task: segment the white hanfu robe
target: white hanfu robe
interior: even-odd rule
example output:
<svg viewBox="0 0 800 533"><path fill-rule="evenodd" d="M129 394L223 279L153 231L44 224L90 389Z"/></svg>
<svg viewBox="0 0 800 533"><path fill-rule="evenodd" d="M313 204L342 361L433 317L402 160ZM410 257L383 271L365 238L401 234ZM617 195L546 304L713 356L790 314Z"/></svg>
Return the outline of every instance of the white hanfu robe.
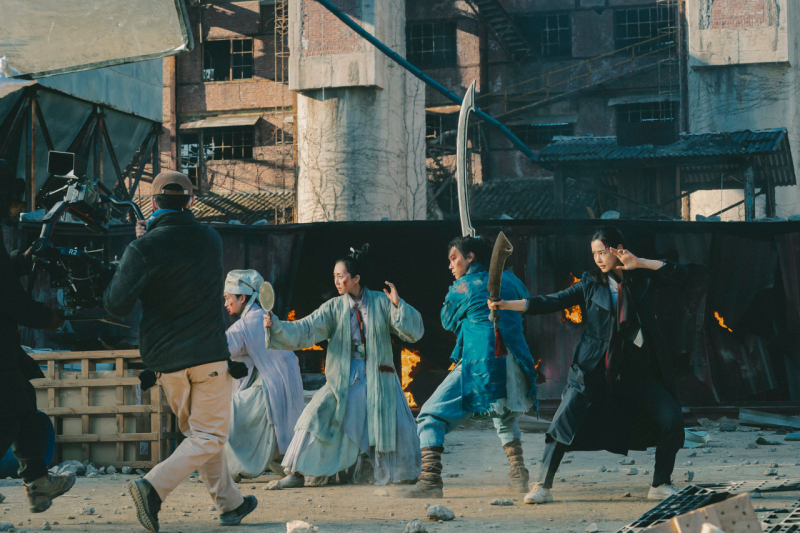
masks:
<svg viewBox="0 0 800 533"><path fill-rule="evenodd" d="M355 303L350 296L344 295L330 300L309 316L295 322L282 322L273 318L273 326L267 333L270 347L284 349L304 349L324 340L329 340L325 366L327 382L315 395L303 412L296 426L296 431L282 464L287 471L317 478L332 476L356 463L360 453L367 453L371 460L377 485L415 479L420 475L421 464L419 442L414 419L406 400L393 362L390 333L394 333L405 342L415 342L422 337L424 330L420 314L403 300L395 307L384 293L365 289L359 302ZM360 329L355 315L356 309L362 311L365 339L363 354L354 348L360 341Z"/></svg>
<svg viewBox="0 0 800 533"><path fill-rule="evenodd" d="M259 476L274 458L285 453L294 433L294 427L304 407L303 387L297 355L290 351L268 349L265 343L263 322L264 312L260 307L255 306L226 331L231 360L245 362L249 370L248 376L235 383L232 405L230 435L224 449L230 472L233 477L253 478ZM259 376L252 380L254 368Z"/></svg>

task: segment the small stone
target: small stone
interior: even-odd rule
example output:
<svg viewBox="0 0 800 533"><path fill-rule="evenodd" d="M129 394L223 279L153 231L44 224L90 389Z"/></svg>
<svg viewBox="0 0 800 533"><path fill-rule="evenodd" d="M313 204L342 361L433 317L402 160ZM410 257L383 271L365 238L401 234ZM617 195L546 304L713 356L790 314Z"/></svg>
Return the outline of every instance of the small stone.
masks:
<svg viewBox="0 0 800 533"><path fill-rule="evenodd" d="M591 523L590 525L585 528L586 533L596 533L600 530L596 523Z"/></svg>
<svg viewBox="0 0 800 533"><path fill-rule="evenodd" d="M85 497L85 501L91 501L91 497Z"/></svg>
<svg viewBox="0 0 800 533"><path fill-rule="evenodd" d="M388 497L390 496L389 492L385 489L384 488L380 488L373 491L373 495L379 496L382 497Z"/></svg>
<svg viewBox="0 0 800 533"><path fill-rule="evenodd" d="M697 452L696 451L692 451L688 453L687 456L688 457L692 458L697 456Z"/></svg>
<svg viewBox="0 0 800 533"><path fill-rule="evenodd" d="M294 520L286 524L287 529L287 533L314 533L319 532L319 528L307 522L300 520Z"/></svg>
<svg viewBox="0 0 800 533"><path fill-rule="evenodd" d="M111 474L115 474L117 473L117 469L112 465L106 468L106 473Z"/></svg>
<svg viewBox="0 0 800 533"><path fill-rule="evenodd" d="M407 524L405 529L405 533L429 533L426 527L419 519L414 519Z"/></svg>
<svg viewBox="0 0 800 533"><path fill-rule="evenodd" d="M75 520L76 518L75 516L69 515L71 516L66 517L70 520Z"/></svg>
<svg viewBox="0 0 800 533"><path fill-rule="evenodd" d="M126 493L125 492L121 492L120 495L122 497L126 496Z"/></svg>
<svg viewBox="0 0 800 533"><path fill-rule="evenodd" d="M453 520L455 517L454 512L450 509L442 505L433 505L428 507L426 515L429 520L435 521L439 520L446 521Z"/></svg>
<svg viewBox="0 0 800 533"><path fill-rule="evenodd" d="M484 470L487 472L492 472L493 470L493 468L492 467L488 467Z"/></svg>
<svg viewBox="0 0 800 533"><path fill-rule="evenodd" d="M136 473L141 476L145 476L147 472L145 470L141 469L136 469Z"/></svg>
<svg viewBox="0 0 800 533"><path fill-rule="evenodd" d="M763 474L765 476L774 476L778 474L778 472L776 468L766 468Z"/></svg>
<svg viewBox="0 0 800 533"><path fill-rule="evenodd" d="M628 498L632 496L630 492L625 492L622 497L624 498ZM585 520L582 520L582 522L585 522Z"/></svg>
<svg viewBox="0 0 800 533"><path fill-rule="evenodd" d="M749 461L745 461L744 464L747 465L751 465L751 461L747 460Z"/></svg>
<svg viewBox="0 0 800 533"><path fill-rule="evenodd" d="M756 460L751 464L756 465L760 464L760 461L758 460Z"/></svg>
<svg viewBox="0 0 800 533"><path fill-rule="evenodd" d="M631 468L627 470L627 475L637 475L638 473L638 469L636 468Z"/></svg>
<svg viewBox="0 0 800 533"><path fill-rule="evenodd" d="M607 470L605 466L601 466L600 468L599 466L598 472L606 472L606 470Z"/></svg>
<svg viewBox="0 0 800 533"><path fill-rule="evenodd" d="M685 472L684 473L684 481L686 482L690 482L693 480L694 476L694 472L692 471L687 471Z"/></svg>
<svg viewBox="0 0 800 533"><path fill-rule="evenodd" d="M132 472L132 468L127 466L123 466L121 470L122 474L127 475L131 474Z"/></svg>
<svg viewBox="0 0 800 533"><path fill-rule="evenodd" d="M46 522L43 527L44 532L45 531L49 531L53 529L52 528L49 523Z"/></svg>
<svg viewBox="0 0 800 533"><path fill-rule="evenodd" d="M133 508L132 505L128 505L124 508L127 509L131 509Z"/></svg>
<svg viewBox="0 0 800 533"><path fill-rule="evenodd" d="M656 451L656 449L655 447L651 447L646 450L647 455L655 455Z"/></svg>
<svg viewBox="0 0 800 533"><path fill-rule="evenodd" d="M619 469L618 468L615 468L609 472L615 473L619 472Z"/></svg>
<svg viewBox="0 0 800 533"><path fill-rule="evenodd" d="M460 474L456 473L444 473L440 475L442 476L440 477L447 478L458 478Z"/></svg>
<svg viewBox="0 0 800 533"><path fill-rule="evenodd" d="M208 510L213 512L217 510L216 506L212 505L213 506L210 506Z"/></svg>
<svg viewBox="0 0 800 533"><path fill-rule="evenodd" d="M255 490L257 488L256 485L251 485L250 488L251 490Z"/></svg>
<svg viewBox="0 0 800 533"><path fill-rule="evenodd" d="M682 464L685 466L690 466L694 463L691 461L687 461Z"/></svg>
<svg viewBox="0 0 800 533"><path fill-rule="evenodd" d="M748 449L757 449L758 447L758 445L754 442L749 442L746 447Z"/></svg>
<svg viewBox="0 0 800 533"><path fill-rule="evenodd" d="M623 458L620 462L619 460L619 464L624 465L631 465L635 464L635 460L630 458Z"/></svg>
<svg viewBox="0 0 800 533"><path fill-rule="evenodd" d="M280 485L279 480L273 480L268 483L264 488L264 490L282 490L282 486Z"/></svg>
<svg viewBox="0 0 800 533"><path fill-rule="evenodd" d="M13 523L9 522L0 522L0 531L10 531L14 529L14 527Z"/></svg>
<svg viewBox="0 0 800 533"><path fill-rule="evenodd" d="M720 432L734 432L737 430L737 426L734 424L722 424L719 429Z"/></svg>
<svg viewBox="0 0 800 533"><path fill-rule="evenodd" d="M96 472L91 472L87 474L86 473L86 478L98 478L99 476L100 475Z"/></svg>
<svg viewBox="0 0 800 533"><path fill-rule="evenodd" d="M494 499L490 501L490 505L499 506L513 506L514 504L515 503L511 500L507 499Z"/></svg>

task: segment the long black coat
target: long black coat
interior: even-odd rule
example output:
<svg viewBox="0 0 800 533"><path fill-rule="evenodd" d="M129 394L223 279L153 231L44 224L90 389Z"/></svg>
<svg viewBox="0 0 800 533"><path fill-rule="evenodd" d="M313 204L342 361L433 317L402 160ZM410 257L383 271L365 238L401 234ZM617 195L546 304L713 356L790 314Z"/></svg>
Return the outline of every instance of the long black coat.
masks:
<svg viewBox="0 0 800 533"><path fill-rule="evenodd" d="M29 380L35 378L44 376L35 362L21 347L18 326L25 326L35 328L44 328L48 326L53 314L44 304L34 301L23 288L19 278L27 273L23 256L13 251L10 255L0 243L0 419L4 416L14 416L36 410L35 400Z"/></svg>
<svg viewBox="0 0 800 533"><path fill-rule="evenodd" d="M608 284L596 282L587 271L579 282L565 290L554 294L530 298L526 314L535 315L556 312L577 305L582 305L585 328L575 349L568 377L568 383L562 394L562 400L547 434L548 440L553 439L568 445L572 444L579 426L582 422L586 425L587 412L594 402L608 395L603 363L610 339L614 309ZM634 278L631 288L645 340L643 348L649 351L649 356L654 363L656 379L677 402L677 390L672 357L664 348L656 317L652 307L652 294L655 288L682 280L688 271L684 265L666 260L664 266L658 270L639 269L626 272L626 280ZM613 427L605 427L603 432L607 438L595 438L583 439L574 449L606 449L618 453L626 453L629 448L636 449L656 444L657 431L647 431L645 435L640 435L635 444L621 431L615 432ZM596 425L592 430L602 431Z"/></svg>

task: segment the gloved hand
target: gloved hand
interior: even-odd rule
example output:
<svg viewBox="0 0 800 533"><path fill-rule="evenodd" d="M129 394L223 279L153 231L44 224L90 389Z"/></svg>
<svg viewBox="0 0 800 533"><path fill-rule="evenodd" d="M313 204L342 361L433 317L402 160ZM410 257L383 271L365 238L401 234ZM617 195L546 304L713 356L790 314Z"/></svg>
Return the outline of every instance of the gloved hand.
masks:
<svg viewBox="0 0 800 533"><path fill-rule="evenodd" d="M157 380L156 373L148 369L144 369L138 376L141 384L141 390L145 391L152 387L156 384Z"/></svg>
<svg viewBox="0 0 800 533"><path fill-rule="evenodd" d="M235 362L229 359L227 362L229 372L233 378L238 379L245 378L248 374L248 368L246 364L242 362Z"/></svg>

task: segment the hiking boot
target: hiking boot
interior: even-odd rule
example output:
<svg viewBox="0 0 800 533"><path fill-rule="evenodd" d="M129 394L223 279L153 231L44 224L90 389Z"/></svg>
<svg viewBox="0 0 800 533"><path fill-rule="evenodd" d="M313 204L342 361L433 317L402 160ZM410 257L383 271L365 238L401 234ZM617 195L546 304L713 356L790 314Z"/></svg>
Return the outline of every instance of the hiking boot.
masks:
<svg viewBox="0 0 800 533"><path fill-rule="evenodd" d="M258 502L255 496L249 495L244 497L244 500L242 504L234 510L223 513L220 516L220 524L224 526L234 526L239 525L243 518L256 509Z"/></svg>
<svg viewBox="0 0 800 533"><path fill-rule="evenodd" d="M519 439L516 439L503 446L508 458L510 466L510 470L508 475L510 479L507 488L510 492L519 493L528 493L529 471L524 467L524 462L521 443Z"/></svg>
<svg viewBox="0 0 800 533"><path fill-rule="evenodd" d="M544 487L539 483L534 483L529 493L524 498L524 503L529 504L541 504L554 501L550 490Z"/></svg>
<svg viewBox="0 0 800 533"><path fill-rule="evenodd" d="M441 456L443 452L443 447L425 447L421 449L422 463L421 474L416 483L413 487L397 492L397 496L403 498L418 498L435 499L443 497L443 482L441 476L442 469Z"/></svg>
<svg viewBox="0 0 800 533"><path fill-rule="evenodd" d="M134 480L128 482L129 490L134 501L137 513L137 517L142 526L153 533L157 533L159 530L158 514L160 510L162 501L156 490L145 478Z"/></svg>
<svg viewBox="0 0 800 533"><path fill-rule="evenodd" d="M647 498L650 500L658 501L662 501L678 493L678 489L676 489L672 483L666 483L655 487L651 486L649 490Z"/></svg>
<svg viewBox="0 0 800 533"><path fill-rule="evenodd" d="M70 490L74 484L76 480L75 474L71 472L65 475L58 475L48 474L29 483L23 483L24 488L28 498L30 506L30 512L35 513L41 513L48 509L52 504L52 500Z"/></svg>

